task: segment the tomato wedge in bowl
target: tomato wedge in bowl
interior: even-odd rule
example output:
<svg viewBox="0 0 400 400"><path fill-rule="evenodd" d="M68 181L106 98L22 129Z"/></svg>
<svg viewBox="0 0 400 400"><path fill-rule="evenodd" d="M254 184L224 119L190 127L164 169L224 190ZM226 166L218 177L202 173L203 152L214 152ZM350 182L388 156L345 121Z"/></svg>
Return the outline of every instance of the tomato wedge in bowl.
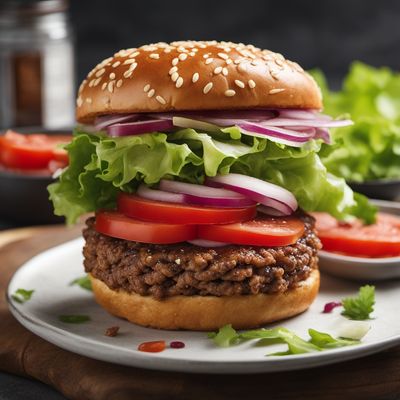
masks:
<svg viewBox="0 0 400 400"><path fill-rule="evenodd" d="M176 224L191 224L195 225L210 224L225 224L249 220L253 218L256 214L256 205L253 205L240 208L223 208L199 206L157 201L143 198L132 194L120 193L118 200L118 211L129 217L136 218L147 221Z"/></svg>
<svg viewBox="0 0 400 400"><path fill-rule="evenodd" d="M219 242L229 241L231 243L241 245L268 246L286 246L295 243L303 235L305 228L303 221L296 216L284 217L272 217L262 214L258 214L255 218L250 220L236 223L220 225L203 225L198 227L198 237L202 239Z"/></svg>
<svg viewBox="0 0 400 400"><path fill-rule="evenodd" d="M400 256L400 217L380 212L378 214L376 224L364 225L358 220L348 223L341 223L327 213L315 212L311 214L316 218L316 228L320 239L323 245L323 250L330 252L338 253L350 256L373 258L393 257Z"/></svg>
<svg viewBox="0 0 400 400"><path fill-rule="evenodd" d="M9 130L4 135L0 136L0 163L3 167L18 170L43 170L47 169L52 161L57 161L63 166L68 165L68 156L66 151L59 146L70 142L72 135L22 134Z"/></svg>

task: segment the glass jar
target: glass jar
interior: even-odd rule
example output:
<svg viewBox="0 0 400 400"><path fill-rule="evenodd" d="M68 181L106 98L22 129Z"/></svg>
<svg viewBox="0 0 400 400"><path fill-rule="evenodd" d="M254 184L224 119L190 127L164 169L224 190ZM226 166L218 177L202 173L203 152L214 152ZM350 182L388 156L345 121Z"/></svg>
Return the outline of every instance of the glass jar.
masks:
<svg viewBox="0 0 400 400"><path fill-rule="evenodd" d="M7 128L15 126L42 126L48 128L70 127L74 122L74 109L75 67L72 29L69 23L67 12L69 4L67 0L0 0L0 128Z"/></svg>

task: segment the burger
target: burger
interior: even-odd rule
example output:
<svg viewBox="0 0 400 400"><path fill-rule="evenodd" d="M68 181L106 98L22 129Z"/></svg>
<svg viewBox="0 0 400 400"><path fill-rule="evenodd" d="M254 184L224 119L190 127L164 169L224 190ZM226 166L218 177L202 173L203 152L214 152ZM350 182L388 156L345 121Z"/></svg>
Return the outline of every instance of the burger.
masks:
<svg viewBox="0 0 400 400"><path fill-rule="evenodd" d="M321 246L314 229L314 220L306 211L325 211L342 220L361 213L361 203L344 181L327 173L317 154L330 142L328 128L349 125L349 120L335 120L320 113L322 106L320 90L313 79L297 64L276 53L249 45L211 41L184 41L169 43L158 43L120 51L98 64L81 84L78 95L76 112L78 124L72 142L66 146L71 164L49 188L56 214L65 216L70 224L83 214L94 211L96 216L88 218L83 234L86 243L83 250L85 271L89 274L96 301L110 313L140 325L164 329L211 330L229 324L236 328L251 328L293 316L305 311L315 299L319 289L318 252Z"/></svg>

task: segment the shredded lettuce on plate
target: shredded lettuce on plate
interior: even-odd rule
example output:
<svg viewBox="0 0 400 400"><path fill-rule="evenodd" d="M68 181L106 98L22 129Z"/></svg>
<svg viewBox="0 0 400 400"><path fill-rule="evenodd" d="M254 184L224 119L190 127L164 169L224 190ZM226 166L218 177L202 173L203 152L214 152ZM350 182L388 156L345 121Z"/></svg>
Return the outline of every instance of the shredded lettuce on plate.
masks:
<svg viewBox="0 0 400 400"><path fill-rule="evenodd" d="M228 347L250 340L257 340L257 346L267 346L282 343L288 346L286 351L266 354L270 356L280 356L301 354L317 352L331 349L359 344L359 340L343 338L335 338L329 334L312 329L308 329L309 340L304 340L289 329L282 327L278 327L270 329L261 329L246 331L240 333L233 329L231 325L222 326L217 332L212 332L208 334L208 338L213 340L214 344L220 347Z"/></svg>
<svg viewBox="0 0 400 400"><path fill-rule="evenodd" d="M387 68L375 68L359 62L353 63L340 91L334 92L329 90L325 77L320 70L310 71L322 89L324 104L324 112L334 117L349 113L355 125L338 129L332 129L331 133L336 144L322 154L322 160L328 171L349 181L362 182L371 180L400 178L400 73L396 73Z"/></svg>
<svg viewBox="0 0 400 400"><path fill-rule="evenodd" d="M99 133L90 133L80 129L75 130L73 141L66 146L70 159L70 165L62 174L57 182L49 186L50 197L53 202L56 214L66 217L68 223L74 223L81 214L103 208L114 208L118 191L133 192L141 182L151 185L156 184L163 178L177 179L194 183L202 183L206 177L233 172L252 176L282 186L294 194L301 208L307 211L325 211L340 219L346 219L357 216L367 221L373 221L375 210L361 197L356 197L343 179L338 178L327 172L318 155L321 145L320 141L312 141L300 148L291 147L268 140L241 134L235 127L213 134L199 132L193 129L184 129L168 134L156 132L149 134L121 137L109 137Z"/></svg>

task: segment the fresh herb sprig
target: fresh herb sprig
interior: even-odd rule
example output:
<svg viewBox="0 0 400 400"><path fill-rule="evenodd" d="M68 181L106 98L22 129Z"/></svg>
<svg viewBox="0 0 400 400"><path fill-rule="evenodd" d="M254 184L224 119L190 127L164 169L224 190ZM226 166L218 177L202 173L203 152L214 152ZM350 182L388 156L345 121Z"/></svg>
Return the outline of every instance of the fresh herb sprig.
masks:
<svg viewBox="0 0 400 400"><path fill-rule="evenodd" d="M60 321L65 323L78 324L87 322L91 320L91 318L87 315L60 315L59 318Z"/></svg>
<svg viewBox="0 0 400 400"><path fill-rule="evenodd" d="M30 300L35 290L28 290L21 288L20 288L16 290L15 293L11 295L12 299L17 302L21 304L22 304Z"/></svg>
<svg viewBox="0 0 400 400"><path fill-rule="evenodd" d="M83 289L90 291L92 291L92 285L88 275L87 275L77 278L70 282L70 286L78 285L79 286Z"/></svg>
<svg viewBox="0 0 400 400"><path fill-rule="evenodd" d="M374 311L375 299L375 287L370 285L365 285L360 288L357 297L352 297L346 298L342 300L342 304L344 309L342 315L350 319L355 320L365 320L370 319L370 314Z"/></svg>

